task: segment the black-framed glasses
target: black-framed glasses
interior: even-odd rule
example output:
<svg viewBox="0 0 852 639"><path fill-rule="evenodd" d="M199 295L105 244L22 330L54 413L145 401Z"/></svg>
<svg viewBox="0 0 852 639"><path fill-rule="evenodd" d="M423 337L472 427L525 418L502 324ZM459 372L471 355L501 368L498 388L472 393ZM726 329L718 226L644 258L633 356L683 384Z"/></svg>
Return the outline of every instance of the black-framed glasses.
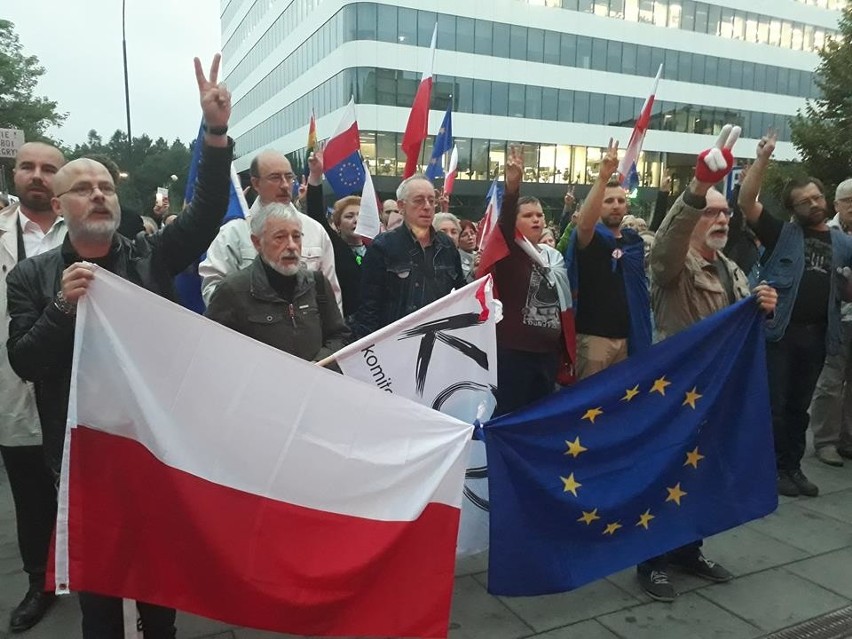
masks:
<svg viewBox="0 0 852 639"><path fill-rule="evenodd" d="M726 218L730 219L733 215L733 210L730 208L709 208L702 211L702 216L709 218L717 218L720 214L724 214Z"/></svg>

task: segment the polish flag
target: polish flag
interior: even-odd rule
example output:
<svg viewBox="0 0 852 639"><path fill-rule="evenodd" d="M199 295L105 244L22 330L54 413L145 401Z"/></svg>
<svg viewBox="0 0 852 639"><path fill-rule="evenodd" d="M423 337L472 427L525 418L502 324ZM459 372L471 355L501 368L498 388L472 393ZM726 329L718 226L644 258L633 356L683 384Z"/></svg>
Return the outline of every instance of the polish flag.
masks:
<svg viewBox="0 0 852 639"><path fill-rule="evenodd" d="M461 499L472 427L449 416L295 358L185 310L99 268L76 319L71 387L56 536L55 575L57 592L89 591L172 607L238 625L298 635L447 637Z"/></svg>
<svg viewBox="0 0 852 639"><path fill-rule="evenodd" d="M508 255L509 250L502 233L499 229L497 223L500 211L500 203L498 195L497 180L495 179L491 186L489 202L484 216L478 225L477 234L477 246L481 253L480 262L476 272L476 277L481 277L493 268L494 264Z"/></svg>
<svg viewBox="0 0 852 639"><path fill-rule="evenodd" d="M433 31L430 47L430 60L428 69L423 73L422 78L413 102L401 144L402 149L406 155L406 164L403 177L405 179L416 173L418 163L423 142L426 138L433 80L433 70L436 46L437 28L437 22Z"/></svg>
<svg viewBox="0 0 852 639"><path fill-rule="evenodd" d="M454 145L451 154L448 168L444 183L444 192L448 197L452 193L457 172L458 164L458 152L457 145Z"/></svg>
<svg viewBox="0 0 852 639"><path fill-rule="evenodd" d="M663 68L662 63L655 78L651 93L646 100L639 115L632 133L624 156L619 163L618 172L623 186L627 188L631 166L637 164L642 147L645 135L649 126L657 89Z"/></svg>

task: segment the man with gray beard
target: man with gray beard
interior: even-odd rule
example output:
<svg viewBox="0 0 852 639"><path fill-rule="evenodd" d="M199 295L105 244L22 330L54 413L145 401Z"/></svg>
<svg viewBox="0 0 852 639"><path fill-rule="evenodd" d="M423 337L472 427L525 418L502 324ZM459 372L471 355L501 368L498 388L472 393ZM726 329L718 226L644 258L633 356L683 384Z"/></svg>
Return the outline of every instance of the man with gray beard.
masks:
<svg viewBox="0 0 852 639"><path fill-rule="evenodd" d="M667 337L750 295L747 277L736 264L721 252L728 240L728 228L731 212L725 197L712 186L730 173L733 164L732 147L739 136L740 128L726 125L722 130L716 147L699 156L696 176L674 204L658 229L650 255L651 293L652 305L659 338ZM637 567L637 577L644 591L655 600L672 602L677 594L669 579L668 569L671 563L686 572L714 582L727 582L734 576L720 565L704 557L701 550L702 542L698 541L676 549L665 555L649 559ZM774 312L777 300L776 290L762 283L754 289L757 304L767 315Z"/></svg>
<svg viewBox="0 0 852 639"><path fill-rule="evenodd" d="M43 432L44 450L49 467L58 475L61 464L69 398L77 304L92 283L94 268L102 268L176 302L173 277L197 260L214 238L228 206L233 142L226 135L231 108L230 95L224 86L217 83L220 56L216 54L208 81L197 58L194 64L206 130L194 198L175 222L152 236L139 235L132 240L118 234L120 207L113 178L103 165L91 159L79 159L68 163L53 176L52 211L64 217L68 233L62 245L19 263L7 278L9 325L8 354L12 369L23 379L34 382L37 406ZM82 616L83 639L123 639L122 599L88 592L78 593ZM175 639L175 610L137 601L145 639ZM115 571L124 571L126 567L116 564Z"/></svg>
<svg viewBox="0 0 852 639"><path fill-rule="evenodd" d="M249 267L228 275L217 287L206 310L206 316L234 330L273 347L309 361L319 361L343 347L350 334L344 323L334 297L332 286L320 271L308 271L301 261L303 231L301 216L280 202L262 206L251 218L251 240L258 254Z"/></svg>

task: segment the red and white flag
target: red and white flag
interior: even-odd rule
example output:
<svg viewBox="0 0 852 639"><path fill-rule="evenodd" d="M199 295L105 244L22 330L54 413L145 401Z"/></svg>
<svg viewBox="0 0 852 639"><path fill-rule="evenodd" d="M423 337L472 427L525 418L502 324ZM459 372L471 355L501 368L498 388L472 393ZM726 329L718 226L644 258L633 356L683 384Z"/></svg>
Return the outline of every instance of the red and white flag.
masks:
<svg viewBox="0 0 852 639"><path fill-rule="evenodd" d="M437 22L434 28L430 46L429 65L422 78L414 99L400 147L406 155L406 162L403 177L405 179L416 173L423 141L426 139L433 81L433 71L436 45L437 27Z"/></svg>
<svg viewBox="0 0 852 639"><path fill-rule="evenodd" d="M495 391L497 384L496 323L500 314L493 297L492 277L488 276L452 293L335 353L334 359L344 374L370 384L388 394L399 395L450 415L467 423L486 422L495 408ZM464 556L485 550L488 546L488 496L484 442L472 442L471 461L465 486L457 555Z"/></svg>
<svg viewBox="0 0 852 639"><path fill-rule="evenodd" d="M381 224L379 212L379 203L368 167L365 162L364 168L365 174L365 180L361 198L360 209L356 226L355 234L368 239L372 239L381 232Z"/></svg>
<svg viewBox="0 0 852 639"><path fill-rule="evenodd" d="M624 155L619 164L618 170L623 186L627 182L631 169L637 162L641 151L645 135L649 127L653 106L655 101L656 93L663 67L661 63L656 76L652 89L641 110L632 133Z"/></svg>
<svg viewBox="0 0 852 639"><path fill-rule="evenodd" d="M443 188L445 196L451 196L453 189L458 167L458 152L457 145L454 146L452 150Z"/></svg>
<svg viewBox="0 0 852 639"><path fill-rule="evenodd" d="M57 525L55 569L57 591L90 591L164 605L238 625L302 635L349 635L447 637L456 541L472 426L411 401L362 384L254 341L99 269L77 315L70 400Z"/></svg>
<svg viewBox="0 0 852 639"><path fill-rule="evenodd" d="M498 220L500 212L500 204L498 196L497 179L495 179L490 188L490 196L486 211L478 226L477 233L477 246L480 251L480 262L476 272L477 278L484 274L490 272L494 265L509 254L509 250L501 231L498 227Z"/></svg>

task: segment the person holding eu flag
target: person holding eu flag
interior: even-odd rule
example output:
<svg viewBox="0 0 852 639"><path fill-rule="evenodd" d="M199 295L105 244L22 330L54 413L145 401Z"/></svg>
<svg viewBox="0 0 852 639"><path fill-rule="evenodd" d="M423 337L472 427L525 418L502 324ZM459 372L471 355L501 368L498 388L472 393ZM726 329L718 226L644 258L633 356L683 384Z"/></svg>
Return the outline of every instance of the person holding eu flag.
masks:
<svg viewBox="0 0 852 639"><path fill-rule="evenodd" d="M750 295L747 275L721 252L727 243L731 210L723 194L714 188L732 169L734 160L731 149L740 135L740 128L726 125L721 132L715 146L699 154L694 178L669 211L657 232L650 258L651 300L658 337L665 338ZM668 565L672 564L692 574L717 582L729 581L734 576L722 566L704 557L701 551L702 542L698 541L644 562L637 567L637 576L644 591L654 599L669 602L674 600L676 594L668 576ZM774 312L777 301L777 290L765 284L759 284L753 292L760 307L768 316Z"/></svg>

